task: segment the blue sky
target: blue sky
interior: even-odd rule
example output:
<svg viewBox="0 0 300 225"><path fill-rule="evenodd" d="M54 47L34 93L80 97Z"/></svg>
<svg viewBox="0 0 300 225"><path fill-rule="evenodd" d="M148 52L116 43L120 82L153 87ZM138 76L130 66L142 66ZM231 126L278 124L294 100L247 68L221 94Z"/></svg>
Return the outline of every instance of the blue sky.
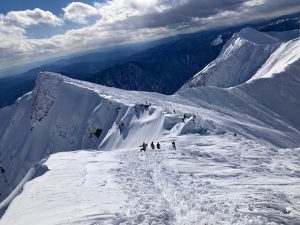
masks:
<svg viewBox="0 0 300 225"><path fill-rule="evenodd" d="M1 4L0 9L0 13L6 13L10 11L20 11L28 9L40 8L41 9L50 11L57 15L62 14L63 12L62 8L69 4L69 3L74 2L71 0L0 0ZM80 2L91 4L96 1L92 0L80 0Z"/></svg>
<svg viewBox="0 0 300 225"><path fill-rule="evenodd" d="M234 25L300 12L300 0L294 0L166 0L80 0L76 1L64 0L0 0L0 70L13 67L82 52L114 46L162 38L181 33L192 32L230 25Z"/></svg>
<svg viewBox="0 0 300 225"><path fill-rule="evenodd" d="M63 16L64 13L63 8L74 1L70 0L47 0L49 1L41 0L4 0L0 0L0 2L3 1L0 8L0 14L5 14L11 11L23 11L28 9L33 10L37 8L47 11L49 11L58 16ZM56 34L63 34L66 30L74 28L79 28L78 24L71 23L66 21L63 27L62 26L58 27L48 26L50 25L45 24L34 26L28 27L27 32L28 37L36 37L41 38L46 37L50 37ZM80 2L87 4L93 5L94 0L80 0ZM96 2L105 2L100 0L99 0Z"/></svg>

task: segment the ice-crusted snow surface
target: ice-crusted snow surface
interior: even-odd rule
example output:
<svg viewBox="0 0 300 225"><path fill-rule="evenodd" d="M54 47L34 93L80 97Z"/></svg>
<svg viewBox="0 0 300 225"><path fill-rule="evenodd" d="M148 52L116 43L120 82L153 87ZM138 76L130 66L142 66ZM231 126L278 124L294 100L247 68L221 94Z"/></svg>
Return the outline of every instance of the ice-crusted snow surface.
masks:
<svg viewBox="0 0 300 225"><path fill-rule="evenodd" d="M300 181L300 162L299 149L279 149L240 137L235 137L231 134L219 135L204 135L195 134L180 136L170 136L161 141L162 150L150 150L144 153L140 153L137 148L121 149L109 151L81 151L53 154L45 163L49 170L43 175L27 183L22 194L16 197L1 220L0 224L30 225L77 224L186 224L229 224L253 225L280 224L300 224L300 195L299 191ZM170 142L176 138L177 150L172 150Z"/></svg>
<svg viewBox="0 0 300 225"><path fill-rule="evenodd" d="M192 78L188 83L184 85L182 89L190 87L207 86L213 86L225 88L236 86L248 81L261 67L277 49L281 44L283 42L291 40L298 37L297 35L297 31L284 32L284 34L277 32L266 34L268 33L263 33L251 28L245 28L238 33L234 34L232 38L227 42L218 58L212 62L206 67ZM274 34L274 36L270 35Z"/></svg>

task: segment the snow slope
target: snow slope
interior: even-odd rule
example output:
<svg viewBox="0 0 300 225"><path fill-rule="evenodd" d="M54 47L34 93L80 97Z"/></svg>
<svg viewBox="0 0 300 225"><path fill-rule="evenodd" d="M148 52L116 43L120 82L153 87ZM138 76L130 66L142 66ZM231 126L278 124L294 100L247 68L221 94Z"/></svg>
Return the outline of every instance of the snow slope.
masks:
<svg viewBox="0 0 300 225"><path fill-rule="evenodd" d="M279 149L240 137L235 137L231 134L219 135L203 135L196 134L177 137L171 136L161 142L162 150L153 150L140 154L137 148L122 149L110 151L82 151L53 154L44 164L50 169L45 174L27 183L22 194L16 197L1 220L0 224L6 225L11 224L18 225L29 224L33 225L74 224L176 224L180 225L203 224L253 225L299 224L300 212L299 195L300 157L298 153L299 149ZM172 149L170 143L172 139L176 139L177 145L177 150Z"/></svg>
<svg viewBox="0 0 300 225"><path fill-rule="evenodd" d="M212 62L196 75L188 82L182 87L184 88L202 86L213 86L225 88L232 87L243 83L250 79L255 74L271 55L279 46L282 41L277 38L250 28L245 28L238 33L233 35L233 37L227 42L218 58Z"/></svg>
<svg viewBox="0 0 300 225"><path fill-rule="evenodd" d="M249 81L250 82L257 79L266 78L270 78L276 74L285 73L296 73L299 71L299 67L300 63L299 64L300 54L300 37L297 38L286 43L284 43L274 52L266 62Z"/></svg>
<svg viewBox="0 0 300 225"><path fill-rule="evenodd" d="M154 107L146 111L139 103L128 102L124 103L117 99L113 99L113 95L107 96L101 88L97 89L92 85L93 90L90 89L89 85L83 87L81 82L73 80L56 74L45 73L39 75L34 91L25 95L13 106L1 109L0 121L4 121L0 129L1 141L0 145L1 159L1 165L6 169L6 181L4 178L0 180L1 187L1 195L0 199L8 195L24 176L32 165L46 156L53 153L61 151L67 151L84 148L103 149L109 147L118 148L120 145L125 146L135 146L139 144L139 140L133 138L137 133L142 138L147 141L157 137L161 133L162 121L162 114ZM117 125L122 121L125 123L126 128L121 132ZM156 131L149 134L149 130L154 130L154 126Z"/></svg>

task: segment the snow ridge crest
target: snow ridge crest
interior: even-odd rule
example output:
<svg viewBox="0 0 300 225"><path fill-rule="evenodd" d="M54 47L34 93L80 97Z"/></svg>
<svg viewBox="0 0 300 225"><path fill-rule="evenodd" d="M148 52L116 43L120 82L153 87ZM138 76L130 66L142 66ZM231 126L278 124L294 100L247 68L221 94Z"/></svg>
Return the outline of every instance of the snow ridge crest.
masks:
<svg viewBox="0 0 300 225"><path fill-rule="evenodd" d="M268 33L258 32L260 31L248 27L241 30L241 31L235 34L234 33L234 37L240 38L247 41L251 42L255 44L264 44L262 45L269 44L274 44L279 43L282 41L277 38L267 34Z"/></svg>

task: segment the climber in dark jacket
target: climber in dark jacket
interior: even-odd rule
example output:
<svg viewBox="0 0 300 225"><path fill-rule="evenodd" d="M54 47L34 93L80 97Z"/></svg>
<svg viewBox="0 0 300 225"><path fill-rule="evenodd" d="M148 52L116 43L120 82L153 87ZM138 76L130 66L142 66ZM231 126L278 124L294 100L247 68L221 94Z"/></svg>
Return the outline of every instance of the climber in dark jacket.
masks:
<svg viewBox="0 0 300 225"><path fill-rule="evenodd" d="M144 141L143 144L140 146L138 147L141 147L140 151L146 151L147 145Z"/></svg>
<svg viewBox="0 0 300 225"><path fill-rule="evenodd" d="M157 149L160 149L160 144L161 143L157 142Z"/></svg>
<svg viewBox="0 0 300 225"><path fill-rule="evenodd" d="M172 146L175 151L176 149L175 141L172 141Z"/></svg>
<svg viewBox="0 0 300 225"><path fill-rule="evenodd" d="M151 146L152 150L156 149L155 148L155 146L153 142L152 142L150 146Z"/></svg>

